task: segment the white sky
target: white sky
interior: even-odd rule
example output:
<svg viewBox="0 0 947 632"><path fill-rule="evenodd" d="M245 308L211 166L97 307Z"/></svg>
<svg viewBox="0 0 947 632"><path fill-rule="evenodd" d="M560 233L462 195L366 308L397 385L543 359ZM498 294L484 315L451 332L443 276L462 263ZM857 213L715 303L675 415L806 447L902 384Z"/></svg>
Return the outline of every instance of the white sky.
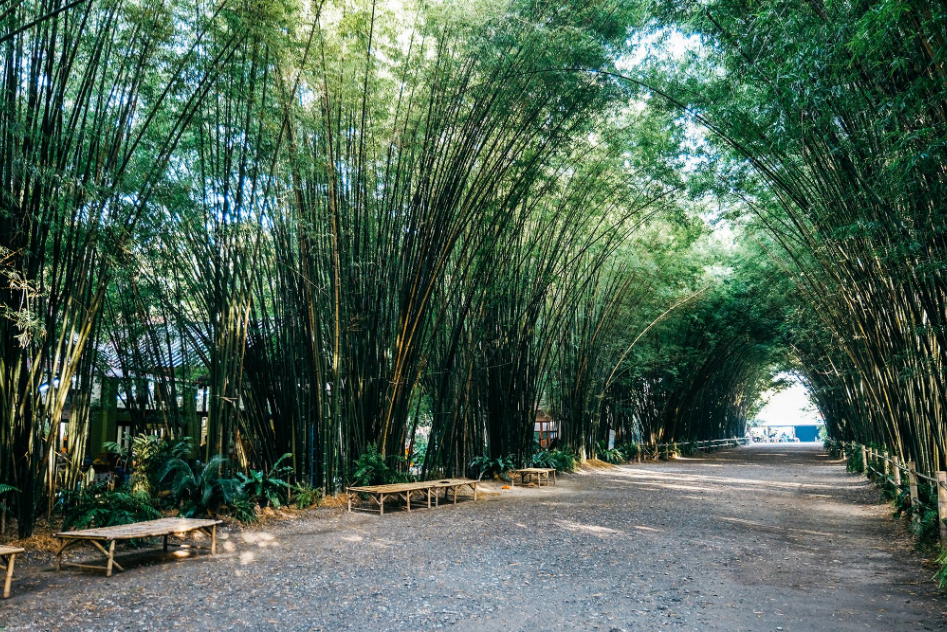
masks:
<svg viewBox="0 0 947 632"><path fill-rule="evenodd" d="M773 396L756 417L768 426L791 425L811 423L821 424L822 420L818 415L816 408L810 399L806 388L800 382L796 381L791 385Z"/></svg>

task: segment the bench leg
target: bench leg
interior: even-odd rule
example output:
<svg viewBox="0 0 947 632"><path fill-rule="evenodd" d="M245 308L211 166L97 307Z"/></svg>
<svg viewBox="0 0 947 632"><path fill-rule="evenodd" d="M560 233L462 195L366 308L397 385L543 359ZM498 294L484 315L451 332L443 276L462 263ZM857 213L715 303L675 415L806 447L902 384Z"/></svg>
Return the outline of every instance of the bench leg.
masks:
<svg viewBox="0 0 947 632"><path fill-rule="evenodd" d="M477 488L476 484L474 484L470 486L473 490L474 499L476 502L477 498Z"/></svg>
<svg viewBox="0 0 947 632"><path fill-rule="evenodd" d="M407 510L409 514L411 511L411 502L412 492L409 490L405 495L407 503Z"/></svg>
<svg viewBox="0 0 947 632"><path fill-rule="evenodd" d="M430 509L431 507L431 488L427 488L427 508Z"/></svg>
<svg viewBox="0 0 947 632"><path fill-rule="evenodd" d="M108 552L107 577L111 577L114 561L115 540L111 540Z"/></svg>
<svg viewBox="0 0 947 632"><path fill-rule="evenodd" d="M384 514L384 501L385 497L384 493L379 495L380 515L383 516Z"/></svg>
<svg viewBox="0 0 947 632"><path fill-rule="evenodd" d="M352 511L352 497L351 492L347 492L348 508L348 512L351 513Z"/></svg>
<svg viewBox="0 0 947 632"><path fill-rule="evenodd" d="M213 525L211 535L212 540L211 545L211 555L216 555L216 533L217 525Z"/></svg>
<svg viewBox="0 0 947 632"><path fill-rule="evenodd" d="M14 571L16 553L7 556L6 575L3 592L3 598L5 599L10 596L12 579Z"/></svg>

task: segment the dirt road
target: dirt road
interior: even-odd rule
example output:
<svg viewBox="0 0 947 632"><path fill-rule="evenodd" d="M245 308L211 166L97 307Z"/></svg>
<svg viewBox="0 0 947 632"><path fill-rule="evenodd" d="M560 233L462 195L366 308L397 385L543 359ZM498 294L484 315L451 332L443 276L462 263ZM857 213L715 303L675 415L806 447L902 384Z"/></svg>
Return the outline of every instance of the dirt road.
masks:
<svg viewBox="0 0 947 632"><path fill-rule="evenodd" d="M947 601L936 593L918 559L873 491L814 446L779 444L747 447L697 459L621 467L612 470L562 477L557 488L502 490L484 502L466 502L429 512L392 512L384 517L325 510L274 528L232 533L217 558L165 559L139 555L128 562L129 570L110 579L79 571L51 572L49 559L35 554L23 562L12 598L0 603L0 629L6 630L409 630L445 629L487 631L586 630L932 630L947 629Z"/></svg>

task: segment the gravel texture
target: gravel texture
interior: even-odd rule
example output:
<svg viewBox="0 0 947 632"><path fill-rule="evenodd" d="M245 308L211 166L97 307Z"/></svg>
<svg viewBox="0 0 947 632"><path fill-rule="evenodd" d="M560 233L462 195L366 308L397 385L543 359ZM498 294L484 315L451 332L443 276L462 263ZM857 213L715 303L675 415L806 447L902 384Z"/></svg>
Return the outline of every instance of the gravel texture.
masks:
<svg viewBox="0 0 947 632"><path fill-rule="evenodd" d="M53 573L49 553L32 553L20 564L11 599L0 602L0 630L422 630L443 629L487 631L582 630L916 630L944 630L947 601L937 593L898 524L860 477L849 475L817 447L789 444L751 446L694 459L639 465L561 477L558 487L500 490L480 502L465 501L432 511L392 511L384 516L329 510L313 511L294 521L224 535L222 555L188 559L138 552L127 557L128 571L110 578L76 569Z"/></svg>

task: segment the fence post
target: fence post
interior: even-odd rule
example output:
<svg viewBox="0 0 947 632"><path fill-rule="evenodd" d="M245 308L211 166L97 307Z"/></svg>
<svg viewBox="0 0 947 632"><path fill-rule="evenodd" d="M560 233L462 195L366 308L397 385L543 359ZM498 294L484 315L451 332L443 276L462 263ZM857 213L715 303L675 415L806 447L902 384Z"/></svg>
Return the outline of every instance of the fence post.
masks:
<svg viewBox="0 0 947 632"><path fill-rule="evenodd" d="M886 449L882 454L883 471L886 484L890 469L889 468L889 464L888 460L889 454Z"/></svg>
<svg viewBox="0 0 947 632"><path fill-rule="evenodd" d="M918 486L915 465L914 461L908 461L907 465L908 469L909 483L911 502L911 507L917 507L919 502L918 490Z"/></svg>
<svg viewBox="0 0 947 632"><path fill-rule="evenodd" d="M642 463L642 449L640 441L636 446L636 455L637 463Z"/></svg>
<svg viewBox="0 0 947 632"><path fill-rule="evenodd" d="M901 484L901 475L900 460L898 456L892 457L893 463L893 473L894 483L899 493L900 492Z"/></svg>
<svg viewBox="0 0 947 632"><path fill-rule="evenodd" d="M861 445L862 469L862 474L868 474L867 452L865 446Z"/></svg>
<svg viewBox="0 0 947 632"><path fill-rule="evenodd" d="M936 472L937 490L938 517L940 540L942 546L947 545L947 525L944 521L947 517L947 486L947 472L943 471Z"/></svg>

